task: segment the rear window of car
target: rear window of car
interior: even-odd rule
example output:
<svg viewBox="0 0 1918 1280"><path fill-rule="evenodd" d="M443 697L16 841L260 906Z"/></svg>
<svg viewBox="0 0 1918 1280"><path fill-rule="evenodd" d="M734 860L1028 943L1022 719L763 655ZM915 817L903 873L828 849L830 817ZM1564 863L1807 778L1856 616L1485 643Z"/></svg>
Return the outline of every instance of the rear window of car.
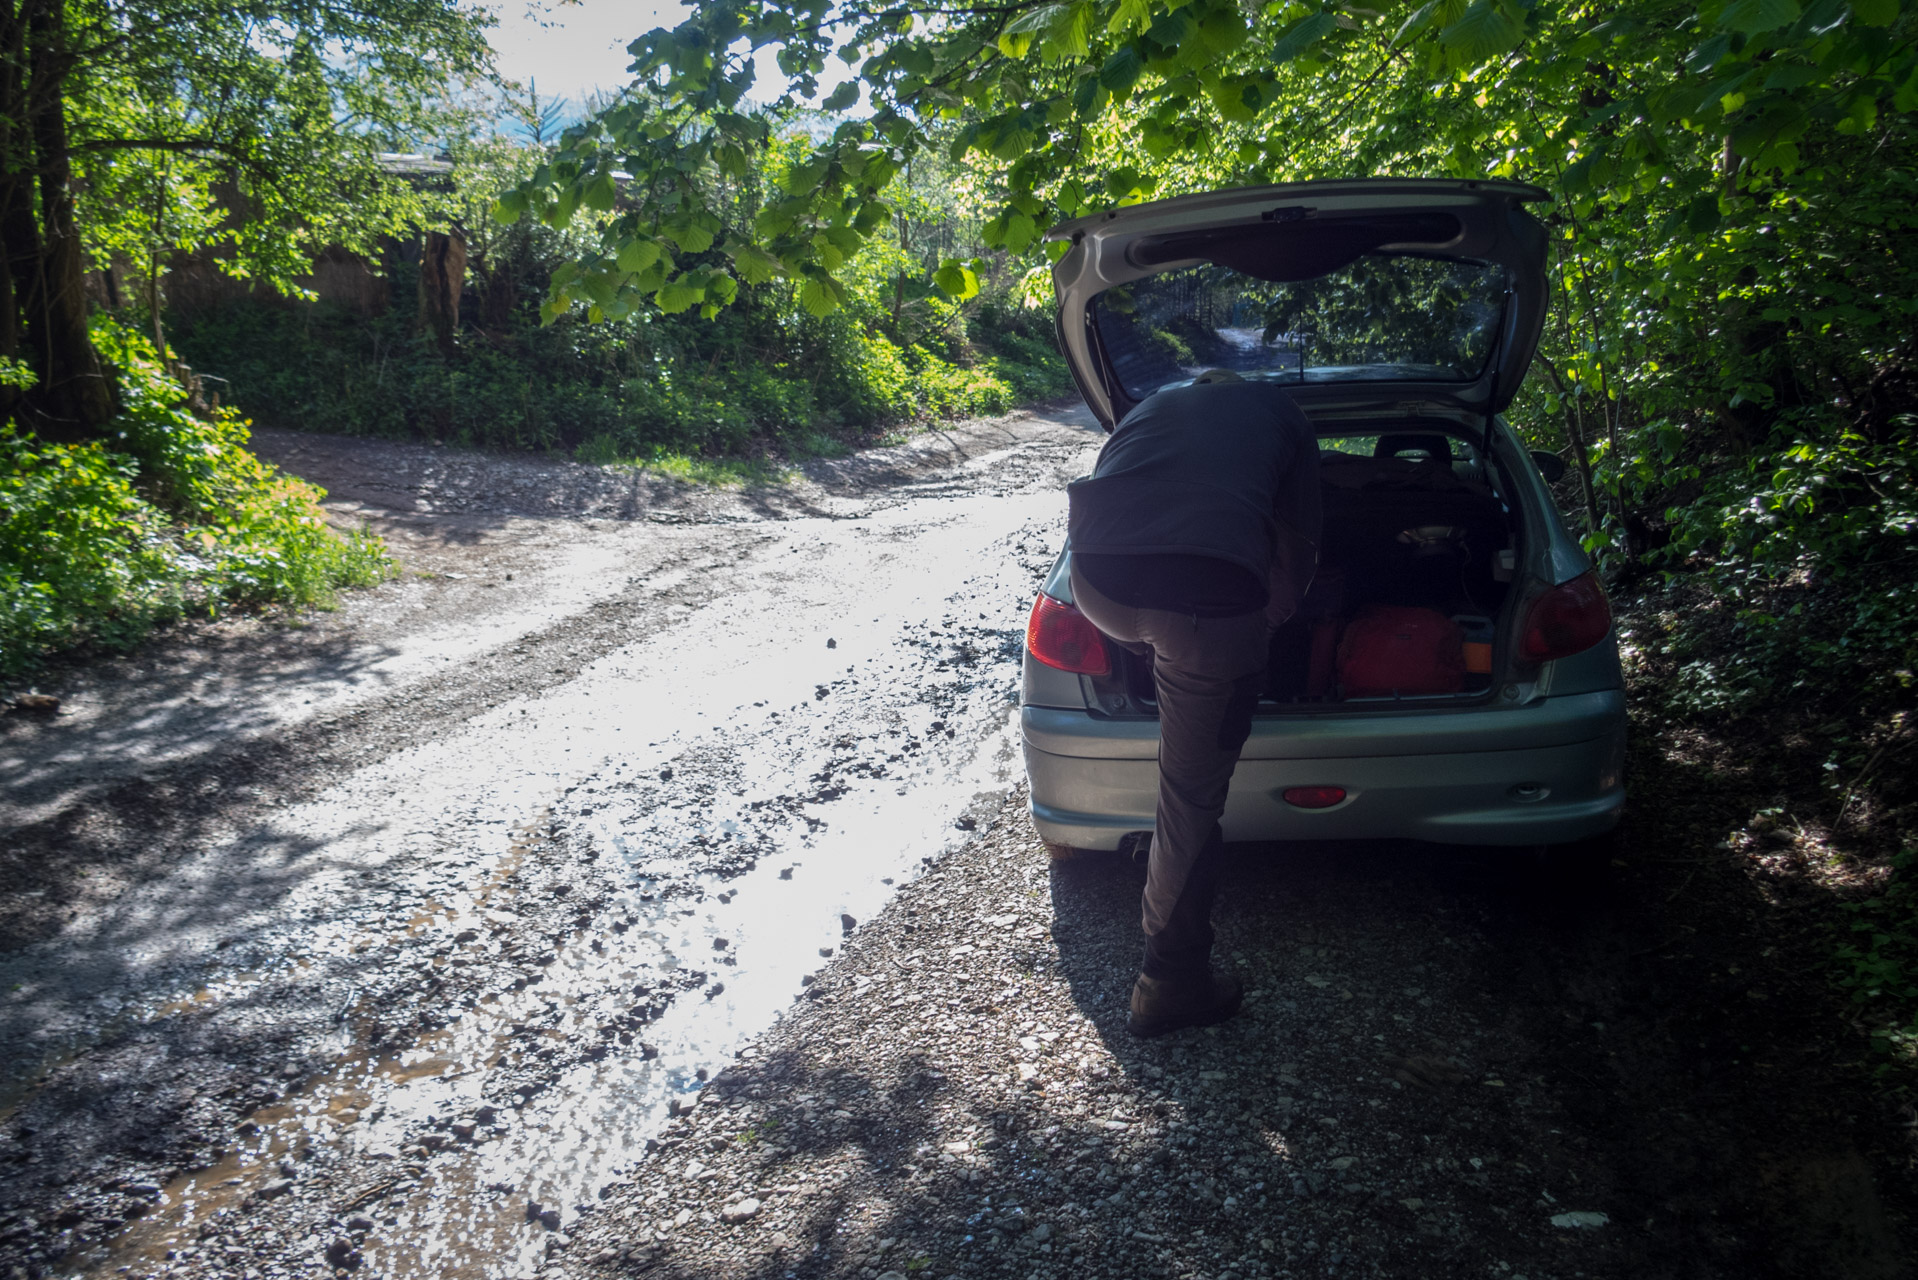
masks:
<svg viewBox="0 0 1918 1280"><path fill-rule="evenodd" d="M1495 265L1401 254L1367 253L1332 273L1305 281L1269 281L1212 263L1167 271L1106 291L1094 300L1092 315L1107 357L1130 399L1140 400L1158 390L1219 367L1247 377L1280 381L1472 381L1483 373L1503 315L1507 286L1504 269Z"/></svg>

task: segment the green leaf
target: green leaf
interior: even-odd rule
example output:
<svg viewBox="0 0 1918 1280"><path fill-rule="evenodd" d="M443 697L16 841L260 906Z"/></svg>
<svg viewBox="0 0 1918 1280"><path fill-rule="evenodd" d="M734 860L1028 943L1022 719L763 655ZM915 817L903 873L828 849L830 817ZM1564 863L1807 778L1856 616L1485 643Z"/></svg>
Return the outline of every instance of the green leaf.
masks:
<svg viewBox="0 0 1918 1280"><path fill-rule="evenodd" d="M861 175L862 183L875 191L882 190L898 172L900 166L890 155L880 154L869 160Z"/></svg>
<svg viewBox="0 0 1918 1280"><path fill-rule="evenodd" d="M1218 82L1207 94L1223 119L1235 123L1246 123L1255 118L1257 113L1255 104L1249 104L1245 99L1240 82L1231 79Z"/></svg>
<svg viewBox="0 0 1918 1280"><path fill-rule="evenodd" d="M1272 49L1271 58L1275 64L1283 64L1297 57L1315 45L1336 26L1336 16L1332 13L1323 11L1304 18L1290 26L1281 36Z"/></svg>
<svg viewBox="0 0 1918 1280"><path fill-rule="evenodd" d="M820 103L820 110L830 113L845 111L859 101L860 85L857 79L849 79L841 84Z"/></svg>
<svg viewBox="0 0 1918 1280"><path fill-rule="evenodd" d="M617 184L611 173L607 172L602 174L586 188L582 198L583 204L589 209L600 212L610 211L614 206L617 195Z"/></svg>
<svg viewBox="0 0 1918 1280"><path fill-rule="evenodd" d="M1918 111L1918 67L1912 73L1899 87L1894 94L1893 101L1894 108L1901 112Z"/></svg>
<svg viewBox="0 0 1918 1280"><path fill-rule="evenodd" d="M1096 75L1085 75L1080 77L1073 94L1073 106L1076 117L1088 120L1094 118L1099 106L1101 95L1105 92Z"/></svg>
<svg viewBox="0 0 1918 1280"><path fill-rule="evenodd" d="M1474 0L1455 22L1441 30L1438 37L1440 44L1468 64L1482 63L1506 52L1522 38L1522 29L1496 0Z"/></svg>
<svg viewBox="0 0 1918 1280"><path fill-rule="evenodd" d="M664 285L656 296L656 303L664 314L676 314L686 311L702 300L703 291L689 283L686 277L682 276Z"/></svg>
<svg viewBox="0 0 1918 1280"><path fill-rule="evenodd" d="M1054 22L1067 15L1069 7L1063 4L1046 4L1022 13L1004 28L996 43L1000 52L1010 58L1023 58L1029 53L1036 39L1049 30Z"/></svg>
<svg viewBox="0 0 1918 1280"><path fill-rule="evenodd" d="M949 149L948 158L954 165L963 163L968 153L976 143L983 130L982 122L972 121L957 133Z"/></svg>
<svg viewBox="0 0 1918 1280"><path fill-rule="evenodd" d="M975 273L955 258L948 257L935 272L934 281L938 288L956 300L962 301L976 295L979 290L979 284Z"/></svg>
<svg viewBox="0 0 1918 1280"><path fill-rule="evenodd" d="M1787 91L1800 88L1819 79L1822 73L1820 68L1806 63L1786 61L1776 61L1768 64L1763 87L1766 91Z"/></svg>
<svg viewBox="0 0 1918 1280"><path fill-rule="evenodd" d="M710 248L714 240L714 229L707 224L707 220L688 210L681 210L663 221L660 229L663 234L674 242L683 253L698 253Z"/></svg>
<svg viewBox="0 0 1918 1280"><path fill-rule="evenodd" d="M808 277L801 286L799 296L802 307L810 314L816 317L823 317L838 309L840 302L832 281L817 277Z"/></svg>
<svg viewBox="0 0 1918 1280"><path fill-rule="evenodd" d="M673 264L669 256L663 254L660 258L634 277L632 286L642 292L654 292L662 286Z"/></svg>
<svg viewBox="0 0 1918 1280"><path fill-rule="evenodd" d="M747 244L742 244L730 250L734 267L740 278L750 285L761 285L769 282L778 274L781 265L776 258L755 246Z"/></svg>
<svg viewBox="0 0 1918 1280"><path fill-rule="evenodd" d="M1790 25L1800 17L1801 11L1795 0L1733 0L1720 15L1717 25L1749 37Z"/></svg>
<svg viewBox="0 0 1918 1280"><path fill-rule="evenodd" d="M517 222L527 210L528 202L525 194L516 189L503 192L494 203L493 214L496 220L506 223Z"/></svg>
<svg viewBox="0 0 1918 1280"><path fill-rule="evenodd" d="M827 240L849 256L857 252L866 238L853 226L833 226L825 229L822 233Z"/></svg>
<svg viewBox="0 0 1918 1280"><path fill-rule="evenodd" d="M1413 12L1400 27L1393 37L1390 46L1395 48L1423 32L1439 14L1439 0L1428 0L1428 2Z"/></svg>
<svg viewBox="0 0 1918 1280"><path fill-rule="evenodd" d="M994 158L1008 161L1017 160L1032 148L1038 135L1026 113L1016 112L986 123L980 134L980 141Z"/></svg>
<svg viewBox="0 0 1918 1280"><path fill-rule="evenodd" d="M1114 35L1141 30L1150 25L1152 14L1151 0L1120 0L1107 24L1108 33Z"/></svg>
<svg viewBox="0 0 1918 1280"><path fill-rule="evenodd" d="M1034 219L1022 212L1014 211L1008 215L1006 222L1006 233L1004 243L1007 250L1015 254L1021 252L1037 238L1038 231Z"/></svg>
<svg viewBox="0 0 1918 1280"><path fill-rule="evenodd" d="M1136 45L1128 44L1115 50L1100 67L1097 78L1100 85L1116 96L1121 97L1128 93L1137 82L1144 69L1144 61Z"/></svg>
<svg viewBox="0 0 1918 1280"><path fill-rule="evenodd" d="M596 271L582 276L576 287L576 291L581 291L596 304L603 307L611 303L616 293L616 286L611 278L604 274Z"/></svg>
<svg viewBox="0 0 1918 1280"><path fill-rule="evenodd" d="M644 271L658 260L663 250L658 242L648 237L634 237L621 245L616 259L621 270L636 275Z"/></svg>
<svg viewBox="0 0 1918 1280"><path fill-rule="evenodd" d="M1071 61L1083 59L1089 54L1089 28L1093 6L1083 1L1072 5L1047 31L1044 42L1044 52L1056 60Z"/></svg>
<svg viewBox="0 0 1918 1280"><path fill-rule="evenodd" d="M1899 0L1852 0L1851 9L1854 16L1864 25L1871 27L1888 27L1897 19L1900 9Z"/></svg>

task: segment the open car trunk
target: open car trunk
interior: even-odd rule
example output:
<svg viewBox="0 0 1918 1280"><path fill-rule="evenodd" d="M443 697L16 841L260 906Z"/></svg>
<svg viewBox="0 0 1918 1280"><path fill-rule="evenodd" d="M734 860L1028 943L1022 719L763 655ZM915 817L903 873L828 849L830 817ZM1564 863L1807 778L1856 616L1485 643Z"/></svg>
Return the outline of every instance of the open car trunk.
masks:
<svg viewBox="0 0 1918 1280"><path fill-rule="evenodd" d="M1260 714L1456 705L1486 700L1496 685L1513 593L1514 566L1522 561L1522 523L1488 472L1476 447L1433 427L1410 426L1373 436L1322 438L1320 472L1324 511L1319 570L1297 614L1274 633ZM1382 607L1398 611L1391 616L1428 625L1441 646L1456 645L1456 687L1435 691L1415 678L1409 688L1354 687L1353 652L1341 652L1354 623ZM1113 676L1134 713L1149 713L1156 708L1150 661L1116 650Z"/></svg>

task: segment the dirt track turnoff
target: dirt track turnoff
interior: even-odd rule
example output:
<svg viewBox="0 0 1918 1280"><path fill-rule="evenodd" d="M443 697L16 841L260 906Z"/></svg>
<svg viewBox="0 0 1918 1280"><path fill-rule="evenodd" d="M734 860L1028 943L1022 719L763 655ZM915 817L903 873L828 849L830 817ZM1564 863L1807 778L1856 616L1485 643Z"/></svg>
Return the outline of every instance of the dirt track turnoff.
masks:
<svg viewBox="0 0 1918 1280"><path fill-rule="evenodd" d="M983 423L817 468L781 490L718 494L597 468L278 434L264 451L334 490L333 510L386 532L409 571L303 630L213 626L63 680L60 718L6 723L6 951L0 958L0 1275L516 1277L537 1274L756 1276L1905 1275L1906 1209L1844 1099L1825 1095L1796 975L1734 909L1685 915L1684 895L1738 886L1656 869L1698 855L1648 827L1609 887L1578 891L1494 851L1240 849L1222 916L1223 952L1255 994L1229 1027L1139 1047L1121 1029L1136 929L1137 870L1112 861L1049 867L1019 813L1015 696L1023 615L1061 532L1064 481L1086 470L1099 437L1084 417L1056 413Z"/></svg>

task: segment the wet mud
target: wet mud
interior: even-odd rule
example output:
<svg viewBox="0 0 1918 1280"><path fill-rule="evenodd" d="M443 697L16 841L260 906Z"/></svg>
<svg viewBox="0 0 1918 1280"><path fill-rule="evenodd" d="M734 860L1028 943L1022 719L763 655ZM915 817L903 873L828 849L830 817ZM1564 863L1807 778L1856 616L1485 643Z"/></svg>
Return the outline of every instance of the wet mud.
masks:
<svg viewBox="0 0 1918 1280"><path fill-rule="evenodd" d="M116 883L33 922L0 961L8 1109L0 1123L0 1274L210 1274L346 1262L392 1276L510 1276L528 1268L699 1084L791 1004L847 932L972 825L968 810L1004 792L1017 765L1012 731L1023 616L1051 554L1062 485L1097 438L1072 421L1031 424L1009 444L990 423L935 454L887 462L869 492L839 481L831 514L702 512L569 535L565 561L611 568L560 610L553 591L528 585L534 603L475 612L468 584L437 570L448 597L393 637L373 690L309 669L307 692L356 705L343 724L284 711L286 683L272 675L199 708L160 681L145 775L101 789L72 766L101 741L102 710L9 746L36 774L14 834L54 855L66 849ZM182 819L151 793L171 789L209 796L204 817ZM238 799L226 794L237 757L272 775ZM331 1255L347 1220L375 1214L382 1231ZM137 695L97 685L76 701L113 709ZM201 753L168 736L169 716L213 740ZM354 734L371 740L364 763L351 758Z"/></svg>

